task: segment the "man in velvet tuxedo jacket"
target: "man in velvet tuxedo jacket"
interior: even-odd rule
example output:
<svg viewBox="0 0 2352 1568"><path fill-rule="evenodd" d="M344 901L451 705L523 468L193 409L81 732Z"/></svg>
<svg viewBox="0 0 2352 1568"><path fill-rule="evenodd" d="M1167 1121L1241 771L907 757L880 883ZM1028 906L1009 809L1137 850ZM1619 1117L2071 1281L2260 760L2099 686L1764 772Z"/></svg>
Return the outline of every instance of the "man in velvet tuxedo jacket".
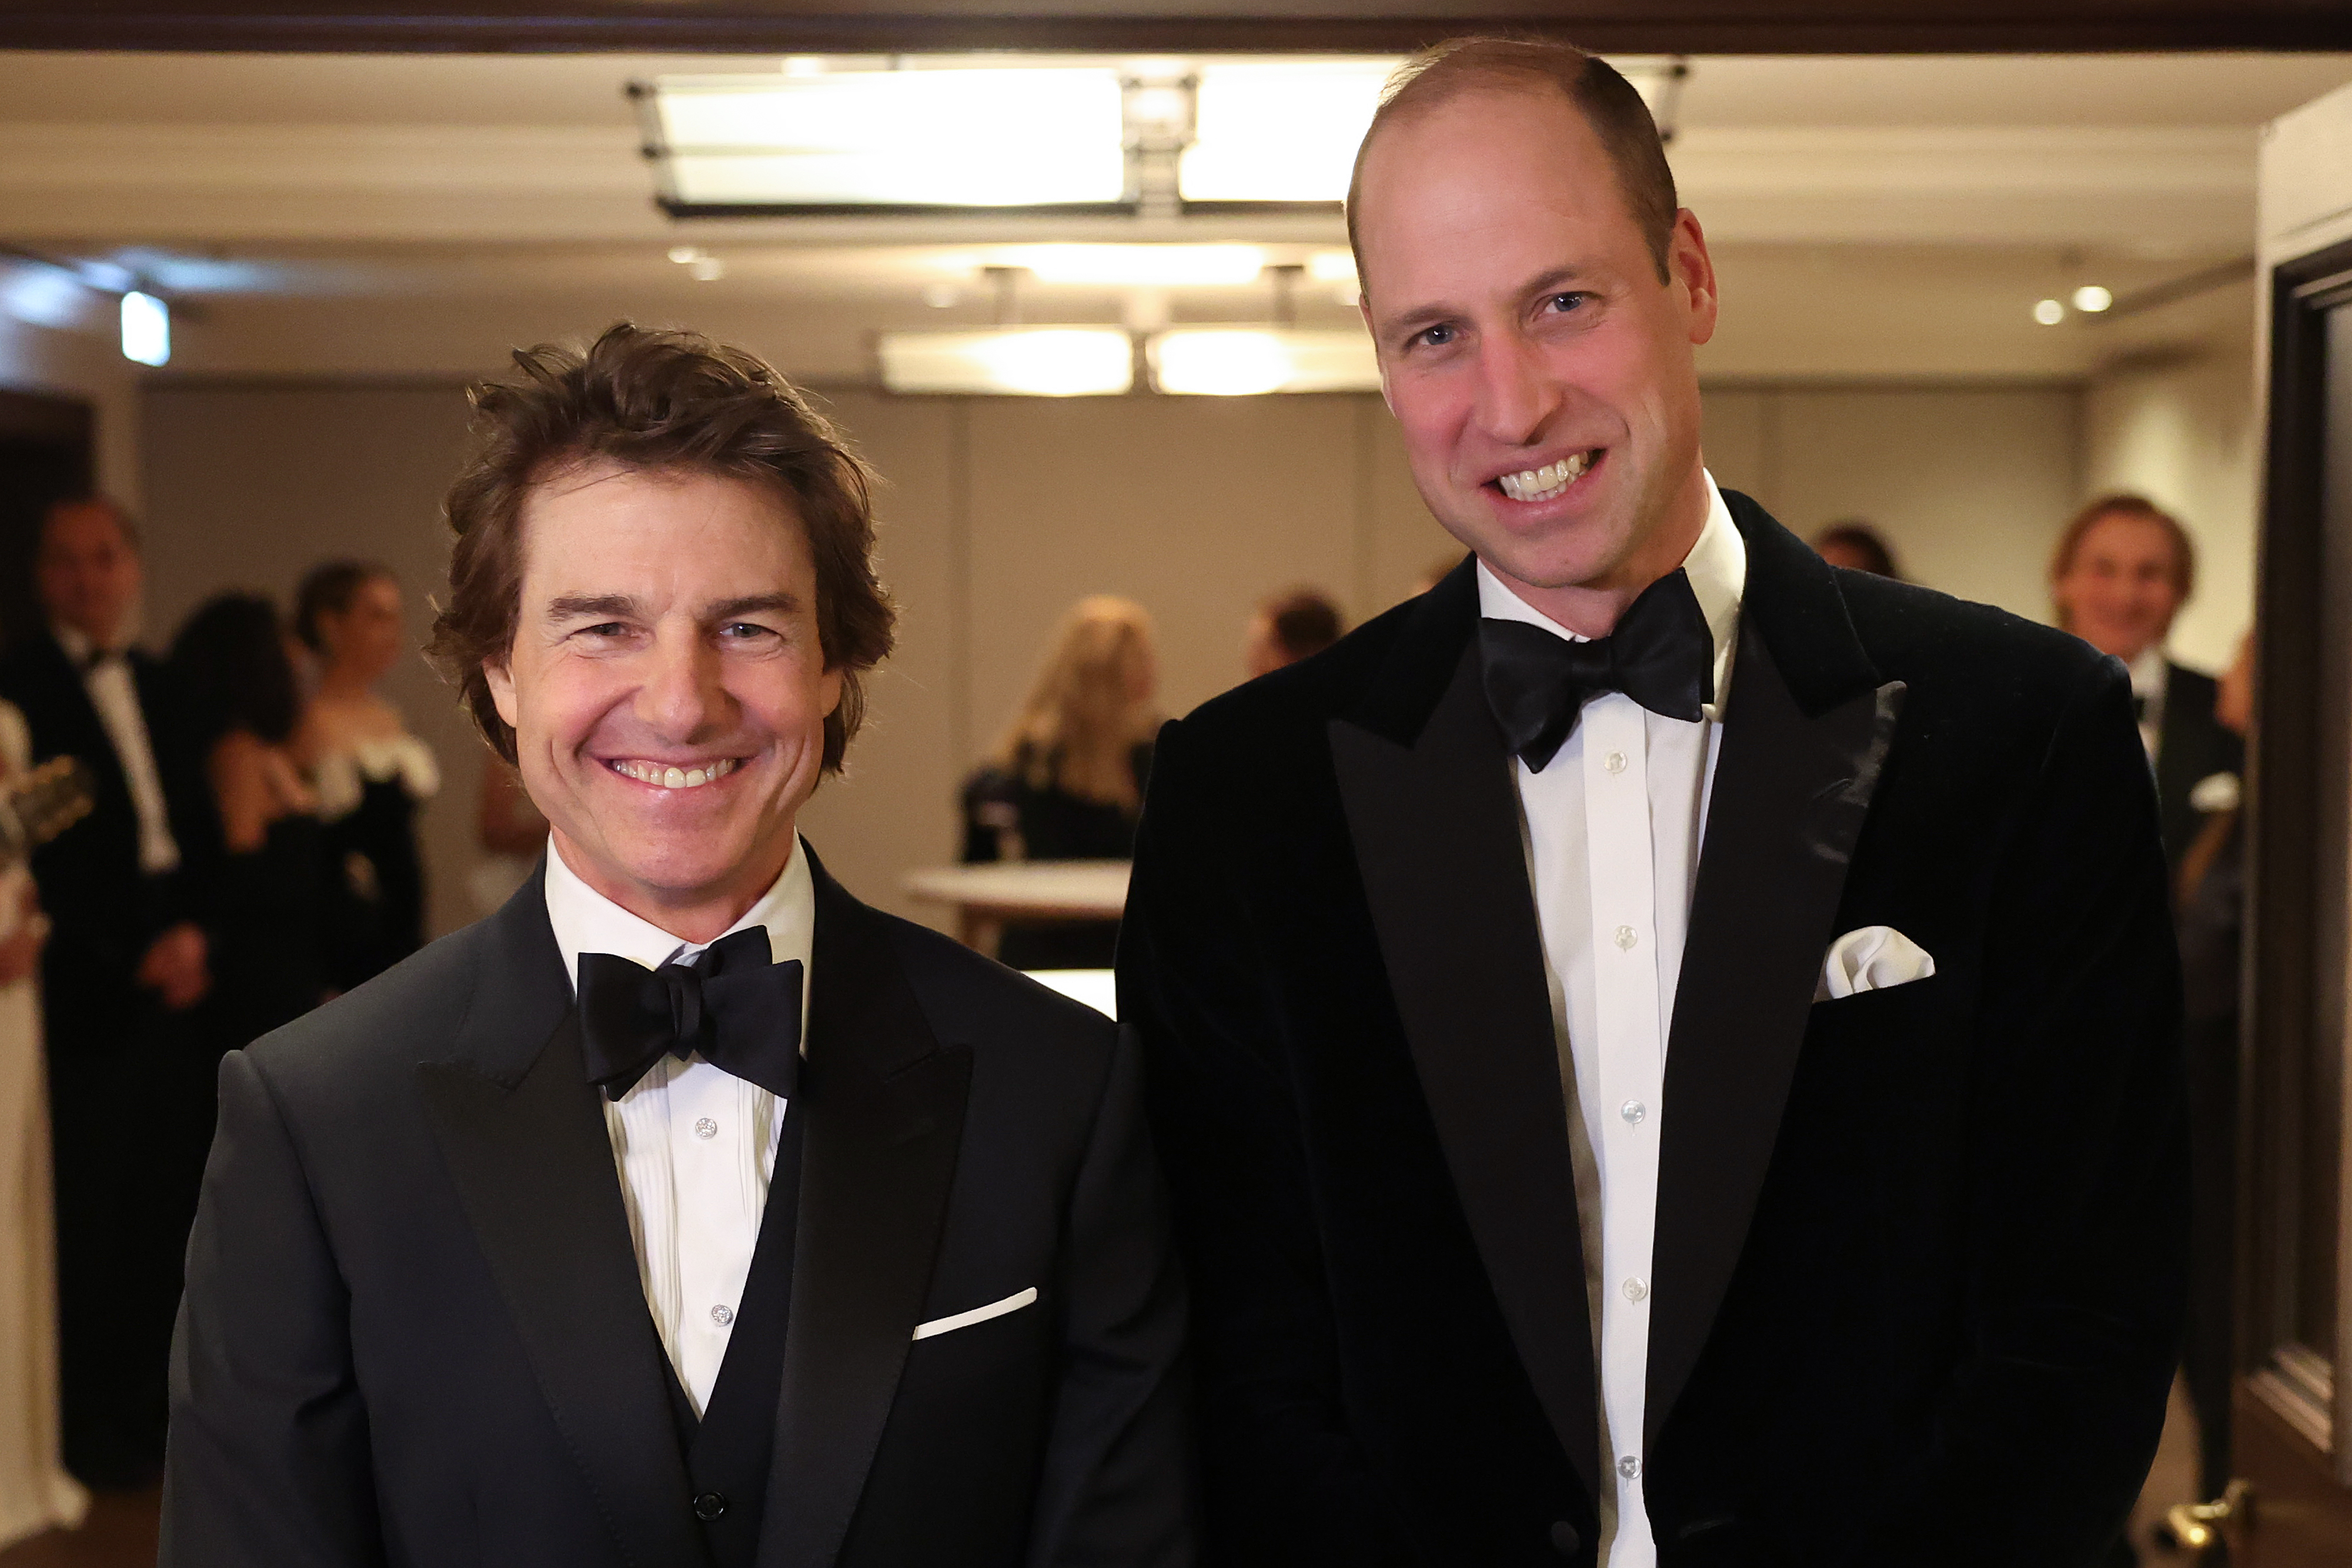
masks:
<svg viewBox="0 0 2352 1568"><path fill-rule="evenodd" d="M194 1241L176 1353L162 1561L174 1568L387 1564L803 1568L1188 1562L1179 1291L1142 1114L1136 1045L1106 1019L936 935L859 904L795 836L794 817L857 727L857 677L888 649L892 612L875 579L863 468L767 366L696 337L621 327L583 354L532 350L516 382L477 391L479 449L448 502L457 541L436 646L552 829L543 869L500 911L223 1064L221 1124Z"/></svg>
<svg viewBox="0 0 2352 1568"><path fill-rule="evenodd" d="M1917 588L1836 570L1701 466L1693 351L1715 324L1715 277L1636 94L1601 62L1556 45L1474 42L1424 58L1368 133L1350 204L1367 320L1423 497L1474 558L1323 654L1223 695L1162 731L1119 956L1122 1018L1139 1027L1192 1299L1207 1561L1228 1564L1873 1568L1927 1563L2089 1564L2112 1542L2155 1450L2181 1313L2182 1150L2178 991L2153 796L2121 666L2073 638Z"/></svg>

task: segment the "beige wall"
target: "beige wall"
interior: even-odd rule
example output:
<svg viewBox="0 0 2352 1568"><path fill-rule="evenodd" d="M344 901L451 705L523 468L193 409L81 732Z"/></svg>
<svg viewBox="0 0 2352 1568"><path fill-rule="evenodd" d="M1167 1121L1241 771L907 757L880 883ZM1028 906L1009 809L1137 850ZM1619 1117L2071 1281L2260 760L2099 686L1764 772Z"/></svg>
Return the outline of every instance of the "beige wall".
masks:
<svg viewBox="0 0 2352 1568"><path fill-rule="evenodd" d="M805 821L827 863L869 899L936 918L897 893L905 871L953 857L955 786L1003 725L1063 608L1086 592L1128 593L1152 609L1161 638L1163 706L1179 714L1238 679L1244 622L1260 596L1295 581L1322 584L1359 617L1396 601L1454 548L1419 505L1387 413L1373 396L1220 399L910 399L838 390L824 400L886 479L877 505L884 572L903 607L899 653L873 679L869 727L853 749L849 775L823 787ZM144 400L157 640L205 592L234 584L287 593L305 566L332 553L384 558L411 586L412 630L420 640L445 552L436 504L457 452L464 409L455 381L388 385L162 381ZM1729 387L1708 391L1708 459L1724 484L1750 490L1801 531L1856 512L1880 522L1922 580L2031 613L2041 610L2040 567L2052 533L2079 496L2080 397L2068 388ZM394 694L442 753L449 783L425 820L438 926L471 917L464 886L480 754L450 698L419 660L395 675Z"/></svg>
<svg viewBox="0 0 2352 1568"><path fill-rule="evenodd" d="M2227 666L2252 620L2262 436L2256 415L2253 352L2251 340L2229 350L2153 363L2126 364L2093 382L2085 395L2085 492L2126 490L2143 494L2179 516L2198 544L2198 591L2176 622L2171 643L2176 658L2214 671Z"/></svg>

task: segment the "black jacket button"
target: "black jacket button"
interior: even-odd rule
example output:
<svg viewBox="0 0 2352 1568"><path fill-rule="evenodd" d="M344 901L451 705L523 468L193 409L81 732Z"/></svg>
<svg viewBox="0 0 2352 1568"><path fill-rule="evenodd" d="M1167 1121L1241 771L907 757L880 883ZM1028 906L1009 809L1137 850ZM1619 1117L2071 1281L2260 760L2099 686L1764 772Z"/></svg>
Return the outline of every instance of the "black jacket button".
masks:
<svg viewBox="0 0 2352 1568"><path fill-rule="evenodd" d="M1557 1553L1563 1557L1574 1556L1580 1545L1580 1534L1572 1524L1564 1520L1552 1524L1549 1532L1550 1543Z"/></svg>
<svg viewBox="0 0 2352 1568"><path fill-rule="evenodd" d="M693 1498L692 1508L697 1518L705 1522L716 1521L726 1514L728 1503L723 1494L712 1491L700 1494Z"/></svg>

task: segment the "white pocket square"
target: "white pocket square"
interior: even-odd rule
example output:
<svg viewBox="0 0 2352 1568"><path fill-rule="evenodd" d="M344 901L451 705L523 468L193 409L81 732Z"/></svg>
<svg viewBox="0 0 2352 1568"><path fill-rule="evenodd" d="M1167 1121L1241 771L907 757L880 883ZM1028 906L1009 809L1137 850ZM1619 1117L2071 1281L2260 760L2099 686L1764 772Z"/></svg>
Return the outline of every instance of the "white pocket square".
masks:
<svg viewBox="0 0 2352 1568"><path fill-rule="evenodd" d="M1884 989L1932 977L1937 972L1934 958L1925 949L1891 926L1872 925L1838 936L1828 950L1814 998L1816 1001L1843 998L1859 992Z"/></svg>
<svg viewBox="0 0 2352 1568"><path fill-rule="evenodd" d="M959 1313L919 1324L913 1332L912 1339L918 1341L962 1329L1024 1308L1038 1301L1038 1290L1031 1287L997 1301Z"/></svg>

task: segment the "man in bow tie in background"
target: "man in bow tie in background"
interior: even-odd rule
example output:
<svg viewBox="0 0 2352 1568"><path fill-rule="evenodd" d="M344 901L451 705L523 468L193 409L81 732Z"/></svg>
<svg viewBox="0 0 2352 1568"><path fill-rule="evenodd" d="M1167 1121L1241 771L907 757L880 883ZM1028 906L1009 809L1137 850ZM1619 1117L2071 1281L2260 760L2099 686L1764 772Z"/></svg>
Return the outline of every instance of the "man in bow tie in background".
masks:
<svg viewBox="0 0 2352 1568"><path fill-rule="evenodd" d="M581 355L544 348L518 356L524 375L477 392L477 452L448 499L457 548L436 643L481 725L552 826L545 868L502 910L224 1064L221 1125L194 1237L176 1354L162 1562L174 1568L484 1563L523 1567L1180 1563L1188 1560L1181 1390L1172 1377L1183 1311L1141 1114L1136 1046L1106 1019L846 894L794 833L794 818L858 727L861 676L888 651L893 612L874 576L865 470L797 394L758 361L691 336L622 327Z"/></svg>
<svg viewBox="0 0 2352 1568"><path fill-rule="evenodd" d="M2122 666L2060 633L1906 585L1836 570L1703 467L1694 351L1715 329L1716 275L1638 95L1601 61L1559 45L1474 40L1414 62L1367 133L1349 207L1368 322L1421 495L1473 559L1325 653L1218 698L1161 734L1121 941L1121 1016L1140 1028L1193 1302L1207 1560L1238 1566L1606 1563L1612 1568L2092 1563L2116 1535L2156 1447L2180 1317L2184 1179L2177 984L2154 800Z"/></svg>

